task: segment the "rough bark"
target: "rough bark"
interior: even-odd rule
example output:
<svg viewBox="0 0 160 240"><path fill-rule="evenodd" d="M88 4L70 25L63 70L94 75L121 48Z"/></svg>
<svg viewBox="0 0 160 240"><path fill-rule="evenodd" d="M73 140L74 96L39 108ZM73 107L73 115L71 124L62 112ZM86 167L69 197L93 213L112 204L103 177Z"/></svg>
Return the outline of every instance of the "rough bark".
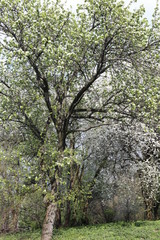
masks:
<svg viewBox="0 0 160 240"><path fill-rule="evenodd" d="M46 214L43 224L41 238L41 240L50 240L52 239L53 227L55 223L56 217L57 208L57 204L53 202L50 202L47 207Z"/></svg>

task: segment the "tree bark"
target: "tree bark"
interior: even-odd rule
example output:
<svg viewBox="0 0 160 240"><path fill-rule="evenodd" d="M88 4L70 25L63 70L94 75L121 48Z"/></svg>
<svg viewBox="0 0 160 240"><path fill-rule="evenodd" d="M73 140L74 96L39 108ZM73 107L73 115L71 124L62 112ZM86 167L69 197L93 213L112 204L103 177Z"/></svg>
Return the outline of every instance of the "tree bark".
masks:
<svg viewBox="0 0 160 240"><path fill-rule="evenodd" d="M149 200L145 202L146 217L146 220L153 220L153 205L152 200Z"/></svg>
<svg viewBox="0 0 160 240"><path fill-rule="evenodd" d="M59 207L58 209L57 198L58 196L59 180L55 177L57 173L58 178L59 177L61 176L61 169L57 167L55 170L56 172L54 177L54 181L52 183L52 188L51 195L54 196L54 201L48 201L47 206L46 213L42 228L41 240L50 240L52 239L53 229L57 225L58 228L61 223L61 213ZM65 148L65 133L61 130L60 132L60 126L57 130L58 140L58 152L59 150L62 154ZM58 161L61 161L63 159L58 159Z"/></svg>
<svg viewBox="0 0 160 240"><path fill-rule="evenodd" d="M153 210L154 218L154 220L158 220L158 212L159 206L159 202L157 202Z"/></svg>
<svg viewBox="0 0 160 240"><path fill-rule="evenodd" d="M65 219L64 226L67 227L70 225L71 211L71 205L70 207L71 202L68 200L67 199L66 206Z"/></svg>
<svg viewBox="0 0 160 240"><path fill-rule="evenodd" d="M19 218L18 220L19 216L19 206L16 207L16 208L12 210L12 220L11 231L13 232L17 232L18 230L18 222Z"/></svg>
<svg viewBox="0 0 160 240"><path fill-rule="evenodd" d="M61 211L59 207L58 206L56 213L55 226L56 229L60 228L62 224L61 221Z"/></svg>
<svg viewBox="0 0 160 240"><path fill-rule="evenodd" d="M52 238L53 231L53 227L55 223L56 217L57 208L57 204L53 202L50 202L47 207L46 214L45 218L43 223L42 230L41 240L51 240Z"/></svg>

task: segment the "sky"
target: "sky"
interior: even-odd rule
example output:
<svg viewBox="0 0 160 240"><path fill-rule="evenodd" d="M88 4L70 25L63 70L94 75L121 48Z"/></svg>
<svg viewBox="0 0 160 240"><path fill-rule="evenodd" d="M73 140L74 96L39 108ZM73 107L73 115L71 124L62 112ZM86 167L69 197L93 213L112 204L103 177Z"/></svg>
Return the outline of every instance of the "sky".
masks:
<svg viewBox="0 0 160 240"><path fill-rule="evenodd" d="M145 17L147 17L150 22L155 6L156 6L156 0L138 0L136 1L138 2L133 4L133 9L135 8L139 8L137 7L143 4L146 10ZM80 3L82 3L85 1L83 0L63 0L64 2L67 1L67 6L70 6L71 5L74 11L75 8L76 10L76 5ZM130 1L128 0L123 0L127 3L126 4Z"/></svg>

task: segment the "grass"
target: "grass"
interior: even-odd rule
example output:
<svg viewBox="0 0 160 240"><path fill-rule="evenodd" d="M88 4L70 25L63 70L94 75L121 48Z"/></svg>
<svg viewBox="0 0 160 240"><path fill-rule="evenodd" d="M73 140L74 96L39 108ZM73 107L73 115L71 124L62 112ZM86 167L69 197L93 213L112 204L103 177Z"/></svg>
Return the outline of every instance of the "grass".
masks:
<svg viewBox="0 0 160 240"><path fill-rule="evenodd" d="M77 227L57 230L54 232L53 239L56 240L98 240L152 240L159 240L160 238L160 221L137 221L139 222L131 223L125 223L121 222L117 223L113 223L91 226ZM34 232L28 232L20 233L12 235L4 235L0 236L0 240L40 240L40 231L36 231Z"/></svg>

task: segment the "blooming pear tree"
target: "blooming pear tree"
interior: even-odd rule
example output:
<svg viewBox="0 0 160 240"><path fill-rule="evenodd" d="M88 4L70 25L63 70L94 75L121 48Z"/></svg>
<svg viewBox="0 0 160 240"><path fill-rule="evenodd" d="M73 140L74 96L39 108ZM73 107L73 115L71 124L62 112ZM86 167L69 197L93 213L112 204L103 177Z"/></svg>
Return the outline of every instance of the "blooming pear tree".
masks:
<svg viewBox="0 0 160 240"><path fill-rule="evenodd" d="M44 200L46 204L46 212L42 232L42 240L50 240L56 220L61 218L58 204L64 171L69 169L68 178L70 182L77 177L79 167L71 142L74 133L85 131L103 124L110 124L115 121L138 118L142 120L157 111L159 92L157 85L159 80L157 76L159 59L159 33L158 14L156 14L151 28L143 15L144 11L143 7L133 12L124 6L123 1L109 0L88 0L77 8L76 14L66 10L60 1L38 0L0 0L0 33L1 37L0 46L0 71L1 75L0 82L0 116L2 122L10 122L22 127L25 134L25 140L22 146L29 146L27 154L32 153L32 161L27 163L31 165L28 169L35 168L33 179L44 188ZM22 155L27 153L22 149Z"/></svg>

